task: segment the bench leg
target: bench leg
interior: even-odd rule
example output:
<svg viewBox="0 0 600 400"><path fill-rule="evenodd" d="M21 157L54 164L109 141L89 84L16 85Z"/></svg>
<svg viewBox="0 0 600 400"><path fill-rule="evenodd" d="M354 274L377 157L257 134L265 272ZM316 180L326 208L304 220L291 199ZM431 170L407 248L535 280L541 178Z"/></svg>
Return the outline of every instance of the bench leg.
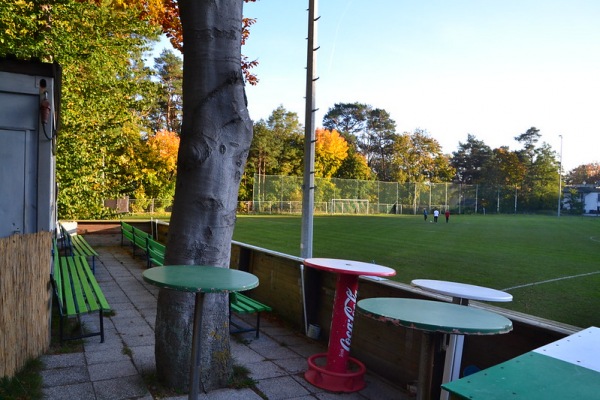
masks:
<svg viewBox="0 0 600 400"><path fill-rule="evenodd" d="M59 317L59 337L61 344L64 340L63 337L63 317L61 314Z"/></svg>
<svg viewBox="0 0 600 400"><path fill-rule="evenodd" d="M104 334L103 315L103 311L104 310L100 309L99 314L100 322L99 320L100 328L101 343L104 343Z"/></svg>
<svg viewBox="0 0 600 400"><path fill-rule="evenodd" d="M256 332L255 336L257 340L259 338L260 324L260 312L257 312Z"/></svg>

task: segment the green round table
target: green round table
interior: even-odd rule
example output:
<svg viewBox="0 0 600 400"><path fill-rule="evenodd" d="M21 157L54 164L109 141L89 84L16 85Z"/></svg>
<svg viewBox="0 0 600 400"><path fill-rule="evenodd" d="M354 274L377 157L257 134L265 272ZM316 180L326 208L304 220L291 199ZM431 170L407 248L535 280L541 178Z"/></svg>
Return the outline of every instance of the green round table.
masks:
<svg viewBox="0 0 600 400"><path fill-rule="evenodd" d="M257 287L260 282L255 275L242 271L226 268L210 266L177 265L151 268L143 272L143 278L146 282L162 288L186 292L196 293L192 345L192 360L190 374L190 384L189 399L197 399L199 390L201 346L199 342L200 330L202 323L202 317L201 306L204 293L224 293L244 291Z"/></svg>
<svg viewBox="0 0 600 400"><path fill-rule="evenodd" d="M432 334L439 333L461 335L490 335L507 333L512 330L512 321L498 314L492 312L456 304L418 299L394 298L371 298L362 300L357 303L358 311L368 317L385 323L423 331L425 334L422 342L418 377L417 399L431 399L431 389L434 345Z"/></svg>

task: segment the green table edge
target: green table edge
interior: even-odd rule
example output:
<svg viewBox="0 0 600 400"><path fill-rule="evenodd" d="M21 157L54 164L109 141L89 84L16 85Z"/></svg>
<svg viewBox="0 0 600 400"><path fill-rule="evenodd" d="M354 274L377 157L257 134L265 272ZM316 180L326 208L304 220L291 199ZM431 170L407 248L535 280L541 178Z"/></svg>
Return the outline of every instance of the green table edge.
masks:
<svg viewBox="0 0 600 400"><path fill-rule="evenodd" d="M368 317L389 324L432 332L439 332L453 334L489 335L510 332L513 328L512 323L508 318L489 311L449 303L417 299L395 298L370 298L361 300L357 304L358 312ZM404 318L399 314L400 307L421 307L422 311L410 319ZM444 319L451 319L451 321L441 323L429 319L438 316ZM465 317L471 321L464 321Z"/></svg>
<svg viewBox="0 0 600 400"><path fill-rule="evenodd" d="M541 354L534 352L530 352L505 362L457 380L443 384L442 388L463 399L484 400L524 399L531 400L564 399L590 400L600 398L600 374L596 371Z"/></svg>
<svg viewBox="0 0 600 400"><path fill-rule="evenodd" d="M210 293L233 292L244 291L252 289L259 285L258 277L250 273L233 269L210 266L184 265L177 265L173 266L166 266L156 267L148 269L143 272L143 280L158 287L179 291L197 293ZM218 279L216 280L212 277L204 278L200 281L196 278L190 276L190 272L198 272L200 269L203 272L212 272L220 274L219 278L229 278L226 280Z"/></svg>

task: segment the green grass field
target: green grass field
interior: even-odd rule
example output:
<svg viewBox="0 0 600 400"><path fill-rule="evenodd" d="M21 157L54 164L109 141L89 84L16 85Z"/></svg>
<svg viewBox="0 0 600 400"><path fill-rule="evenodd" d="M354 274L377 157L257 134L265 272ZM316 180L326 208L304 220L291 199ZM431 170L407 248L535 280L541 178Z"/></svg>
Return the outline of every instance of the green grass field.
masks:
<svg viewBox="0 0 600 400"><path fill-rule="evenodd" d="M437 224L423 221L423 216L315 216L314 221L313 257L330 257L373 262L394 268L398 274L391 279L406 283L417 278L449 280L485 286L507 291L514 296L513 302L493 304L506 308L581 327L600 326L600 218L576 217L473 215L452 215L448 224L442 216ZM236 225L234 240L296 256L300 256L301 216L253 216L239 215Z"/></svg>

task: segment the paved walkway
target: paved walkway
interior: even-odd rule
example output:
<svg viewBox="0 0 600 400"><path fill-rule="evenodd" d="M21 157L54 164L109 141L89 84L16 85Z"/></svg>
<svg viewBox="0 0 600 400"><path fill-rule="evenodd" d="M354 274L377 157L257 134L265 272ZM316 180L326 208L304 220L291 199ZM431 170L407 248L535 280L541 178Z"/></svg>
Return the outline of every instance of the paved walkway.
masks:
<svg viewBox="0 0 600 400"><path fill-rule="evenodd" d="M142 278L145 262L141 257L133 259L130 248L121 248L119 235L87 235L87 239L100 255L96 262L96 276L110 305L115 311L115 315L105 319L105 343L100 343L99 336L85 339L84 352L42 356L46 367L42 373L45 399L52 400L93 399L104 400L137 399L150 400L154 399L143 380L142 375L151 375L155 371L154 348L154 329L158 288L144 282ZM232 339L231 344L235 363L249 368L251 378L257 382L255 389L221 389L199 396L204 400L227 400L340 399L363 400L410 399L407 395L396 386L368 372L366 378L367 386L362 391L348 394L333 394L312 386L303 378L308 356L325 351L325 345L285 328L265 317L261 321L260 339L255 339L253 332L235 335L243 340ZM85 325L97 325L97 316L84 320ZM187 395L166 398L169 400L187 400Z"/></svg>

